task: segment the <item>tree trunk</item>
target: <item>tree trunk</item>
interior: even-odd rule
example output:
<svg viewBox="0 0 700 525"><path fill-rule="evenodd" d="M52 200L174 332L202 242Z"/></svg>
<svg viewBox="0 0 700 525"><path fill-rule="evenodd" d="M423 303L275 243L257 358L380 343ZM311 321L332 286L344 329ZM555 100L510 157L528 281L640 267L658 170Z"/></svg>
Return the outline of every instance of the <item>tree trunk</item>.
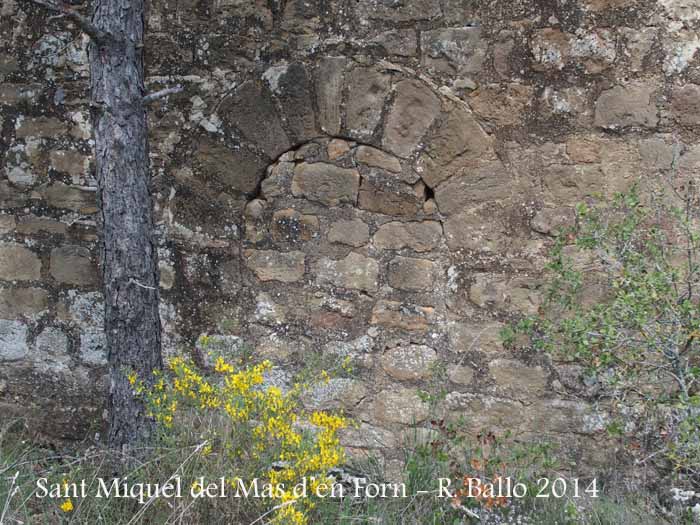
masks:
<svg viewBox="0 0 700 525"><path fill-rule="evenodd" d="M109 410L109 444L116 447L132 444L147 438L152 424L141 401L135 397L128 377L133 374L141 381L151 384L154 370L162 367L157 255L157 248L154 238L152 202L149 185L148 131L144 98L143 67L144 0L95 0L93 23L104 36L90 46L90 84L96 155L95 159L101 215L101 259L105 305L104 325L109 353L110 377Z"/></svg>

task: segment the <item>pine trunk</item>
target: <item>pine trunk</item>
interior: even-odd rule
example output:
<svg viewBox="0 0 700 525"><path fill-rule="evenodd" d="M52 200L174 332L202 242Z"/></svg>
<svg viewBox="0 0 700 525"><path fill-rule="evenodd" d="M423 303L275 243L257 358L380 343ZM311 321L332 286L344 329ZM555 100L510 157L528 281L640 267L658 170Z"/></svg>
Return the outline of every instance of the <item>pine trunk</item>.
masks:
<svg viewBox="0 0 700 525"><path fill-rule="evenodd" d="M144 406L134 395L128 376L134 374L142 381L151 382L154 370L162 367L157 255L157 248L154 237L152 202L149 184L148 129L144 100L143 64L144 0L97 0L94 6L93 24L107 36L98 42L92 42L90 50L90 81L96 155L95 159L100 203L101 259L105 305L105 331L109 354L110 376L109 409L109 443L116 448L146 440L153 422L146 415Z"/></svg>

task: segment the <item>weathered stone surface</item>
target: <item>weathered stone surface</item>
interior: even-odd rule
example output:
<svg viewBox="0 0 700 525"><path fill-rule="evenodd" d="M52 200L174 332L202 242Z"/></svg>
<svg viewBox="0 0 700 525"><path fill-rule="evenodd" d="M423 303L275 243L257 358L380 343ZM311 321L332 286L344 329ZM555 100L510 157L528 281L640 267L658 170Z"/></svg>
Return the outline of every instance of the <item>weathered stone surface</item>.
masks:
<svg viewBox="0 0 700 525"><path fill-rule="evenodd" d="M89 167L89 157L86 156L76 151L60 150L52 150L49 154L51 168L57 172L66 173L74 177L84 176L88 173Z"/></svg>
<svg viewBox="0 0 700 525"><path fill-rule="evenodd" d="M83 247L69 245L56 248L51 251L50 270L51 275L57 282L85 286L91 286L97 284L97 276L96 265L92 260L88 249Z"/></svg>
<svg viewBox="0 0 700 525"><path fill-rule="evenodd" d="M257 188L259 182L263 176L266 162L253 153L243 148L233 150L220 143L207 140L200 143L195 157L200 164L203 177L206 182L210 181L222 185L225 189L247 194L253 193Z"/></svg>
<svg viewBox="0 0 700 525"><path fill-rule="evenodd" d="M277 241L288 242L292 243L311 240L319 231L319 221L317 217L312 215L303 215L299 212L293 209L277 210L273 215L272 222L272 231L273 239Z"/></svg>
<svg viewBox="0 0 700 525"><path fill-rule="evenodd" d="M337 159L348 153L350 150L350 143L344 140L340 139L333 139L328 142L327 151L328 159L332 161Z"/></svg>
<svg viewBox="0 0 700 525"><path fill-rule="evenodd" d="M544 208L538 211L532 219L531 224L532 229L540 233L549 234L553 234L562 228L573 226L575 219L575 212L573 208L569 207L558 207L556 208Z"/></svg>
<svg viewBox="0 0 700 525"><path fill-rule="evenodd" d="M414 389L404 388L395 388L378 393L371 409L371 416L373 420L388 423L395 423L407 425L416 424L425 420L429 415L429 407L417 394Z"/></svg>
<svg viewBox="0 0 700 525"><path fill-rule="evenodd" d="M320 163L309 164L301 163L294 168L294 175L291 188L294 197L304 197L330 206L334 206L344 203L352 204L356 203L360 180L360 176L356 169L341 168L330 164Z"/></svg>
<svg viewBox="0 0 700 525"><path fill-rule="evenodd" d="M417 169L428 186L434 187L461 170L471 168L484 160L495 159L495 154L493 150L493 139L485 133L472 114L461 107L456 106L450 108L442 121L437 127L431 139L427 144L425 152L419 157Z"/></svg>
<svg viewBox="0 0 700 525"><path fill-rule="evenodd" d="M380 2L360 2L355 5L361 20L372 19L383 20L397 22L405 22L419 20L429 20L439 17L441 13L440 9L440 5L431 0L406 0L399 4Z"/></svg>
<svg viewBox="0 0 700 525"><path fill-rule="evenodd" d="M675 118L681 125L690 126L696 126L700 125L700 85L696 84L689 84L679 87L675 87L672 93L671 102L671 110Z"/></svg>
<svg viewBox="0 0 700 525"><path fill-rule="evenodd" d="M16 229L17 233L33 235L41 232L57 235L64 235L67 231L68 225L51 218L43 217L39 217L32 215L21 216Z"/></svg>
<svg viewBox="0 0 700 525"><path fill-rule="evenodd" d="M376 260L366 257L352 251L346 258L337 261L332 259L326 258L321 259L315 267L316 279L318 284L323 285L329 284L337 287L362 290L368 292L373 292L377 290L378 284L379 266Z"/></svg>
<svg viewBox="0 0 700 525"><path fill-rule="evenodd" d="M654 93L656 89L653 85L637 82L626 85L616 86L602 93L596 102L595 117L594 124L599 127L611 129L618 129L632 126L654 128L658 122L658 113L654 97Z"/></svg>
<svg viewBox="0 0 700 525"><path fill-rule="evenodd" d="M68 337L61 329L54 327L45 327L37 336L30 354L31 359L35 368L45 373L53 374L60 373L66 373L69 371L70 357L68 354Z"/></svg>
<svg viewBox="0 0 700 525"><path fill-rule="evenodd" d="M23 189L19 189L10 184L7 180L0 180L0 205L4 208L15 208L24 206L29 196Z"/></svg>
<svg viewBox="0 0 700 525"><path fill-rule="evenodd" d="M47 311L49 303L48 293L44 290L39 288L0 288L0 318L9 319L14 319L25 316L31 317L36 316L41 313Z"/></svg>
<svg viewBox="0 0 700 525"><path fill-rule="evenodd" d="M0 234L10 233L15 230L16 225L16 221L14 215L6 214L0 214Z"/></svg>
<svg viewBox="0 0 700 525"><path fill-rule="evenodd" d="M363 177L360 185L358 197L358 207L364 210L390 215L401 216L413 216L422 208L424 200L424 188L421 182L414 186L386 178L382 179Z"/></svg>
<svg viewBox="0 0 700 525"><path fill-rule="evenodd" d="M57 208L64 208L85 213L96 213L96 193L91 191L87 191L59 182L55 182L42 188L41 191L42 196L46 201L48 205Z"/></svg>
<svg viewBox="0 0 700 525"><path fill-rule="evenodd" d="M371 138L380 120L385 99L389 93L390 85L390 76L374 69L364 68L355 68L347 76L348 99L346 105L346 117L348 132L350 136L359 140L367 140Z"/></svg>
<svg viewBox="0 0 700 525"><path fill-rule="evenodd" d="M290 150L291 145L283 128L270 92L263 85L249 81L242 84L232 96L224 100L219 111L224 121L239 129L248 140L262 148L270 158L275 158L285 151Z"/></svg>
<svg viewBox="0 0 700 525"><path fill-rule="evenodd" d="M319 121L322 129L330 135L336 135L340 133L341 127L341 110L343 83L344 73L347 63L347 58L343 57L325 57L319 63L316 74L316 90Z"/></svg>
<svg viewBox="0 0 700 525"><path fill-rule="evenodd" d="M401 157L407 157L415 150L422 138L437 116L440 111L440 100L425 83L414 80L403 80L396 85L396 97L394 103L385 123L383 146L389 151Z"/></svg>
<svg viewBox="0 0 700 525"><path fill-rule="evenodd" d="M405 257L396 257L389 263L388 270L388 282L393 288L415 292L423 292L431 290L434 288L439 273L437 264L429 260Z"/></svg>
<svg viewBox="0 0 700 525"><path fill-rule="evenodd" d="M15 127L15 136L18 138L26 138L30 137L43 138L56 138L67 133L67 125L56 118L48 117L26 117L17 120Z"/></svg>
<svg viewBox="0 0 700 525"><path fill-rule="evenodd" d="M482 308L495 308L501 310L519 311L532 315L536 313L541 302L541 297L534 283L526 278L517 278L509 280L496 275L481 273L475 275L474 281L469 290L469 299L475 304Z"/></svg>
<svg viewBox="0 0 700 525"><path fill-rule="evenodd" d="M27 327L23 322L19 321L6 320L0 319L0 361L12 361L24 358L28 353L29 349L27 343Z"/></svg>
<svg viewBox="0 0 700 525"><path fill-rule="evenodd" d="M0 278L9 281L17 280L22 281L39 280L41 277L41 262L37 254L22 245L14 243L8 243L4 244L0 244Z"/></svg>
<svg viewBox="0 0 700 525"><path fill-rule="evenodd" d="M474 370L472 368L459 364L453 364L448 366L447 373L449 380L456 384L460 385L465 386L469 385L473 381L475 374Z"/></svg>
<svg viewBox="0 0 700 525"><path fill-rule="evenodd" d="M548 376L548 372L539 366L527 366L519 361L511 359L496 359L490 363L489 368L492 375L496 383L497 388L507 393L522 396L534 396L541 395L546 389Z"/></svg>
<svg viewBox="0 0 700 525"><path fill-rule="evenodd" d="M459 353L475 351L479 351L489 354L499 354L503 352L503 347L500 336L500 331L505 327L502 323L489 321L481 323L475 322L453 322L448 325L448 332L452 351Z"/></svg>
<svg viewBox="0 0 700 525"><path fill-rule="evenodd" d="M449 216L444 222L444 229L446 241L450 250L455 251L462 249L487 252L503 250L514 246L514 237L507 235L499 218L492 209L482 210L469 210Z"/></svg>
<svg viewBox="0 0 700 525"><path fill-rule="evenodd" d="M80 335L80 357L83 362L89 365L98 366L105 366L107 363L107 344L105 335L103 330L99 329L92 329L90 330L84 330Z"/></svg>
<svg viewBox="0 0 700 525"><path fill-rule="evenodd" d="M392 449L396 447L397 443L395 434L385 429L362 422L358 428L349 427L338 432L339 438L342 445L346 447L377 449Z"/></svg>
<svg viewBox="0 0 700 525"><path fill-rule="evenodd" d="M430 307L410 304L394 301L380 300L375 305L372 312L370 323L374 325L378 325L388 328L395 328L403 330L425 332L435 321L434 308Z"/></svg>
<svg viewBox="0 0 700 525"><path fill-rule="evenodd" d="M480 166L473 170L469 170L459 176L455 176L438 186L435 191L435 199L442 214L449 215L458 213L470 204L479 202L492 201L509 198L512 188L512 178L506 167L499 161L494 161Z"/></svg>
<svg viewBox="0 0 700 525"><path fill-rule="evenodd" d="M388 350L381 356L381 365L385 372L392 377L399 380L416 380L428 378L432 373L432 366L437 362L437 354L434 349L424 345L413 345L399 346Z"/></svg>
<svg viewBox="0 0 700 525"><path fill-rule="evenodd" d="M460 75L470 75L480 72L486 56L488 43L482 37L482 31L480 27L454 27L421 32L422 65L444 73Z"/></svg>
<svg viewBox="0 0 700 525"><path fill-rule="evenodd" d="M380 168L395 173L400 173L402 169L399 159L378 149L369 146L361 145L356 149L355 157L358 162L368 166Z"/></svg>
<svg viewBox="0 0 700 525"><path fill-rule="evenodd" d="M12 106L22 102L29 103L35 103L42 91L42 86L39 84L32 84L28 85L8 83L0 84L0 104Z"/></svg>
<svg viewBox="0 0 700 525"><path fill-rule="evenodd" d="M401 29L386 31L379 34L370 41L370 42L379 46L386 54L404 57L416 56L418 41L414 28L409 29Z"/></svg>
<svg viewBox="0 0 700 525"><path fill-rule="evenodd" d="M389 250L401 250L405 248L411 249L417 252L428 252L438 247L441 242L442 232L442 228L439 222L435 221L409 222L401 222L393 221L382 225L378 230L373 237L373 243L377 248Z"/></svg>
<svg viewBox="0 0 700 525"><path fill-rule="evenodd" d="M499 85L489 85L479 89L471 95L469 103L475 113L487 120L501 126L516 125L520 123L530 103L534 91L533 87L514 83L503 86Z"/></svg>
<svg viewBox="0 0 700 525"><path fill-rule="evenodd" d="M360 219L355 219L351 220L343 220L337 221L331 224L328 235L329 242L344 244L351 246L358 247L365 245L369 240L369 227L365 222Z"/></svg>
<svg viewBox="0 0 700 525"><path fill-rule="evenodd" d="M246 250L244 253L246 265L250 268L261 281L269 281L274 280L288 283L297 281L303 278L305 267L305 257L304 253L299 251L287 252L279 252L271 250Z"/></svg>
<svg viewBox="0 0 700 525"><path fill-rule="evenodd" d="M299 143L316 137L319 133L316 127L315 116L311 97L312 89L312 84L303 63L295 62L285 67L277 79L275 93L285 108L285 118L293 143Z"/></svg>
<svg viewBox="0 0 700 525"><path fill-rule="evenodd" d="M367 394L367 387L360 381L355 379L345 378L332 378L326 383L322 383L316 386L304 399L304 406L309 409L314 410L324 410L353 409Z"/></svg>
<svg viewBox="0 0 700 525"><path fill-rule="evenodd" d="M561 70L566 65L571 53L571 35L563 32L557 29L549 28L545 28L540 30L535 31L530 43L531 52L533 56L534 60L533 68L540 71L547 70Z"/></svg>
<svg viewBox="0 0 700 525"><path fill-rule="evenodd" d="M598 193L605 187L605 176L598 165L573 165L555 165L546 167L542 171L542 178L545 188L551 195L554 202L577 202L588 196Z"/></svg>

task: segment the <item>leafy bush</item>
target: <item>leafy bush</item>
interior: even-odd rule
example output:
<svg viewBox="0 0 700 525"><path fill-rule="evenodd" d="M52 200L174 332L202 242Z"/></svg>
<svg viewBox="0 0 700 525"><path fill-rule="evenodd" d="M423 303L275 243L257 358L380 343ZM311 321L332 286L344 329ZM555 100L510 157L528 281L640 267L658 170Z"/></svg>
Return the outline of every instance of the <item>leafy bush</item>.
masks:
<svg viewBox="0 0 700 525"><path fill-rule="evenodd" d="M682 197L683 206L673 205L682 196L653 192L643 201L636 187L628 193L616 195L612 203L582 204L577 207L577 225L559 234L547 267L551 277L545 304L538 314L524 319L503 333L505 341L512 344L522 335L534 349L549 352L558 359L580 363L586 367L586 381L597 399L605 400L617 419L608 427L611 433L627 436L639 463L650 461L661 467L670 467L687 480L700 482L700 313L699 233L695 213L697 202L692 190Z"/></svg>

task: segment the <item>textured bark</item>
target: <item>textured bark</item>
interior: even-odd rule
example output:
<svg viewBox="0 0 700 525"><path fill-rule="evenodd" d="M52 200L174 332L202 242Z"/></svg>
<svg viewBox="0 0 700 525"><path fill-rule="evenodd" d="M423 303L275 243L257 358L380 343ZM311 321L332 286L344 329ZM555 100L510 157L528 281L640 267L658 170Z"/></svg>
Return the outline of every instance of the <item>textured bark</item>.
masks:
<svg viewBox="0 0 700 525"><path fill-rule="evenodd" d="M110 375L109 412L110 421L109 442L113 446L132 444L147 437L152 423L146 415L143 404L135 397L127 375L135 373L141 381L151 382L153 370L162 367L157 255L157 249L154 237L152 203L149 185L148 131L144 98L143 69L144 0L97 0L94 6L93 23L103 36L97 40L93 39L90 50L90 86L95 139L97 176L101 215L101 257L105 306L105 329L109 353Z"/></svg>

